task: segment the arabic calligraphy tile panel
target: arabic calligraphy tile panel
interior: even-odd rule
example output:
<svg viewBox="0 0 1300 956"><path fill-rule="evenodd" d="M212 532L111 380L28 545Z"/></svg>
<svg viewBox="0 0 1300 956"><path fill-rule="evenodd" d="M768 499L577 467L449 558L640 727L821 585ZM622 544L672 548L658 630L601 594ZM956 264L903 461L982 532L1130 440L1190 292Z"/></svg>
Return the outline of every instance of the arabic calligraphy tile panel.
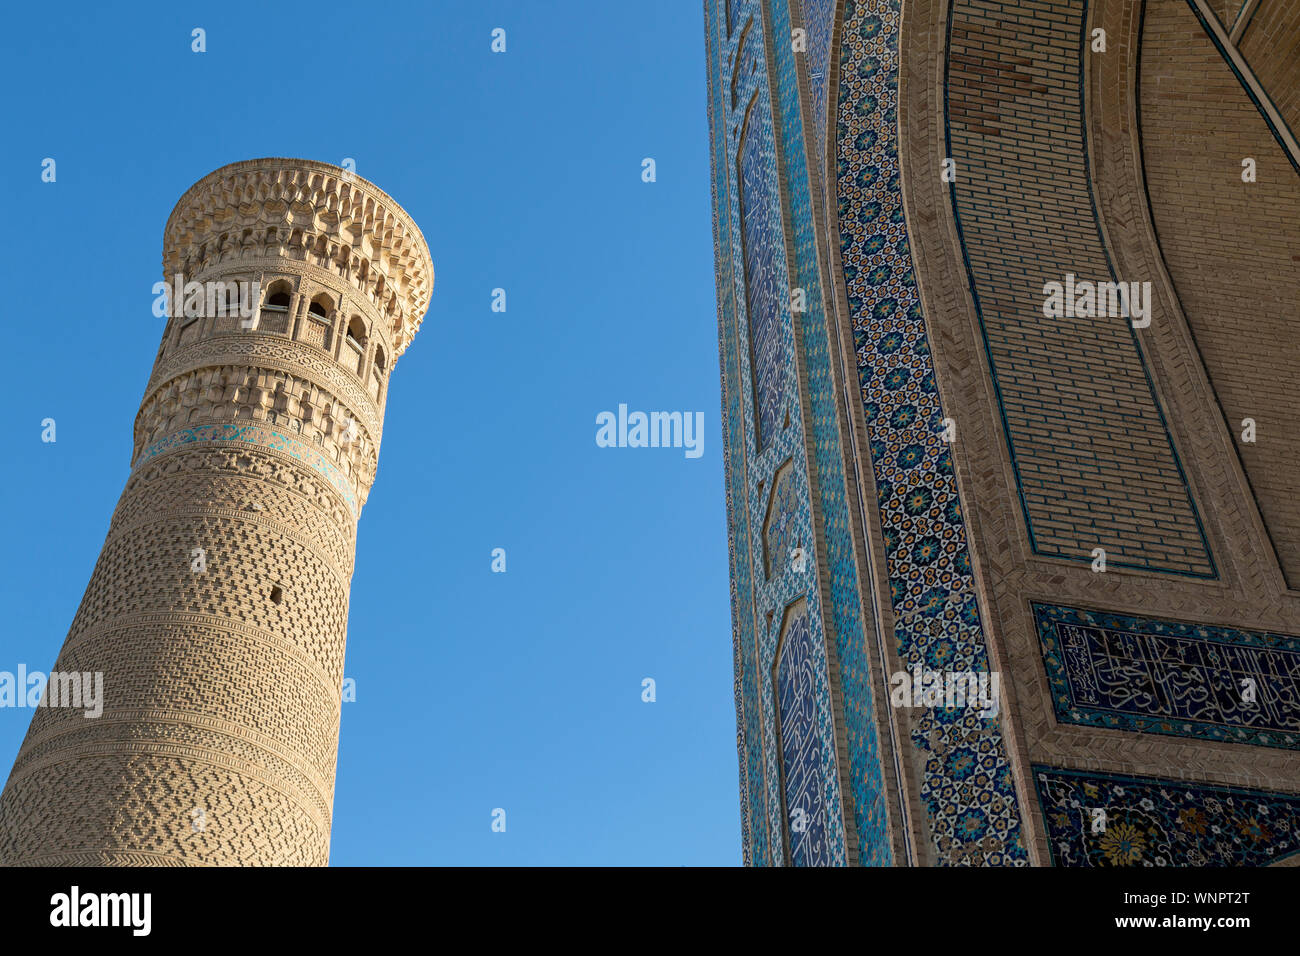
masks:
<svg viewBox="0 0 1300 956"><path fill-rule="evenodd" d="M1057 720L1067 723L1300 750L1300 638L1219 626L1182 623L1034 603L1033 609Z"/></svg>
<svg viewBox="0 0 1300 956"><path fill-rule="evenodd" d="M832 863L827 841L824 771L825 763L816 704L818 695L819 663L808 622L806 603L801 602L789 612L781 642L776 676L779 734L781 741L783 793L791 863L798 866L826 866Z"/></svg>

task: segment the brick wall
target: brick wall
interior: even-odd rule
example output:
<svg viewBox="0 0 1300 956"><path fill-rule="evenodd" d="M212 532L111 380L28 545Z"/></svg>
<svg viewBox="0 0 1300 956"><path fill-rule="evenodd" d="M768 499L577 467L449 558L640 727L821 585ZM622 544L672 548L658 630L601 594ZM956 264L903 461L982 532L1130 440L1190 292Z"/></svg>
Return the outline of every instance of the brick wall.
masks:
<svg viewBox="0 0 1300 956"><path fill-rule="evenodd" d="M1036 552L1088 560L1094 548L1104 548L1109 562L1207 576L1214 574L1190 497L1154 397L1131 329L1125 318L1044 318L1044 283L1065 281L1068 272L1092 283L1113 281L1110 265L1097 228L1082 130L1079 18L1070 3L959 0L954 7L948 91L951 149L959 170L953 194L987 344ZM1145 281L1149 276L1125 276L1120 281Z"/></svg>
<svg viewBox="0 0 1300 956"><path fill-rule="evenodd" d="M1300 295L1300 180L1254 105L1186 4L1147 4L1141 56L1141 133L1151 210L1164 259L1209 376L1290 586L1300 588L1300 484L1295 471L1300 458L1300 397L1293 385L1295 370L1300 367L1300 337L1295 332ZM1242 159L1256 159L1257 182L1242 182ZM1256 421L1256 442L1241 442L1242 420Z"/></svg>
<svg viewBox="0 0 1300 956"><path fill-rule="evenodd" d="M1238 44L1240 50L1292 131L1300 130L1300 5L1293 0L1261 0Z"/></svg>

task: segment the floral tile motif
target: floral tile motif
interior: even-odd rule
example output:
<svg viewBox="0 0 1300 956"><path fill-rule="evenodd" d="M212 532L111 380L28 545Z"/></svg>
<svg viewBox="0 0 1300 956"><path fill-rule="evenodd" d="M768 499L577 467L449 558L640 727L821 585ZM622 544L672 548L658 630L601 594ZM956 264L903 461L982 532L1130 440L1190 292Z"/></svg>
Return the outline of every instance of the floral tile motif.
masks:
<svg viewBox="0 0 1300 956"><path fill-rule="evenodd" d="M1269 865L1300 851L1300 796L1158 779L1036 767L1032 768L1055 866L1100 867L1143 866L1210 866L1233 867Z"/></svg>
<svg viewBox="0 0 1300 956"><path fill-rule="evenodd" d="M897 98L899 7L897 0L846 0L842 31L836 137L836 186L843 266L857 349L857 364L892 595L896 644L905 665L984 672L989 666L985 637L977 605L966 536L923 315L916 289L903 210L897 151ZM925 709L913 727L912 742L923 756L921 795L940 863L1021 866L1028 862L1010 764L997 717L981 718L975 709Z"/></svg>
<svg viewBox="0 0 1300 956"><path fill-rule="evenodd" d="M1057 720L1067 723L1300 750L1300 638L1208 625L1179 623L1034 603L1033 608Z"/></svg>

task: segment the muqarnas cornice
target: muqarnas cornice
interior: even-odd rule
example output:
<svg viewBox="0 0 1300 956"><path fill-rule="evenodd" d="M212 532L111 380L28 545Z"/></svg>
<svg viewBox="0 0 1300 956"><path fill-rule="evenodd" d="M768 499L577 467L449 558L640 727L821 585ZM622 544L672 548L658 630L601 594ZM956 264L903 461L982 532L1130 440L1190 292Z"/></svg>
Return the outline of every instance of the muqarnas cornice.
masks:
<svg viewBox="0 0 1300 956"><path fill-rule="evenodd" d="M171 213L164 232L163 272L167 277L180 273L190 282L209 270L228 269L234 260L297 260L312 264L343 279L364 295L387 321L392 335L394 360L402 354L420 327L434 282L434 270L423 235L410 216L381 189L345 169L321 162L269 157L222 166L198 181L184 194Z"/></svg>

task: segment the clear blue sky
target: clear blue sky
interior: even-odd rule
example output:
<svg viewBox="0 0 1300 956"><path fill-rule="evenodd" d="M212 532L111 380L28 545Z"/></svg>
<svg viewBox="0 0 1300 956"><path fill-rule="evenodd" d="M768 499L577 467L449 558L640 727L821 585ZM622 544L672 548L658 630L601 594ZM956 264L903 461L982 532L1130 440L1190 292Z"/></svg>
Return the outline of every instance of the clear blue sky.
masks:
<svg viewBox="0 0 1300 956"><path fill-rule="evenodd" d="M132 425L163 327L151 310L166 215L191 183L225 163L268 155L357 162L357 171L396 198L425 231L437 279L424 328L393 373L377 484L361 517L346 666L359 700L344 705L332 841L332 864L738 864L740 849L701 3L440 1L403 4L247 3L15 6L8 13L0 67L8 92L1 180L5 207L7 440L0 518L0 670L49 670L72 620L128 473ZM625 403L632 409L704 412L704 456L688 460L680 449L601 449L595 444L596 415ZM32 711L0 708L0 774L8 774ZM507 289L508 313L489 311L492 288ZM492 548L507 549L507 574L490 573ZM507 29L507 53L489 51L492 28ZM207 53L191 53L191 28L207 30ZM57 419L57 443L41 443L41 419ZM57 183L41 183L42 158L57 159ZM507 833L490 831L494 807L507 809ZM642 183L642 158L656 159L658 182ZM642 678L657 681L657 702L641 702Z"/></svg>

